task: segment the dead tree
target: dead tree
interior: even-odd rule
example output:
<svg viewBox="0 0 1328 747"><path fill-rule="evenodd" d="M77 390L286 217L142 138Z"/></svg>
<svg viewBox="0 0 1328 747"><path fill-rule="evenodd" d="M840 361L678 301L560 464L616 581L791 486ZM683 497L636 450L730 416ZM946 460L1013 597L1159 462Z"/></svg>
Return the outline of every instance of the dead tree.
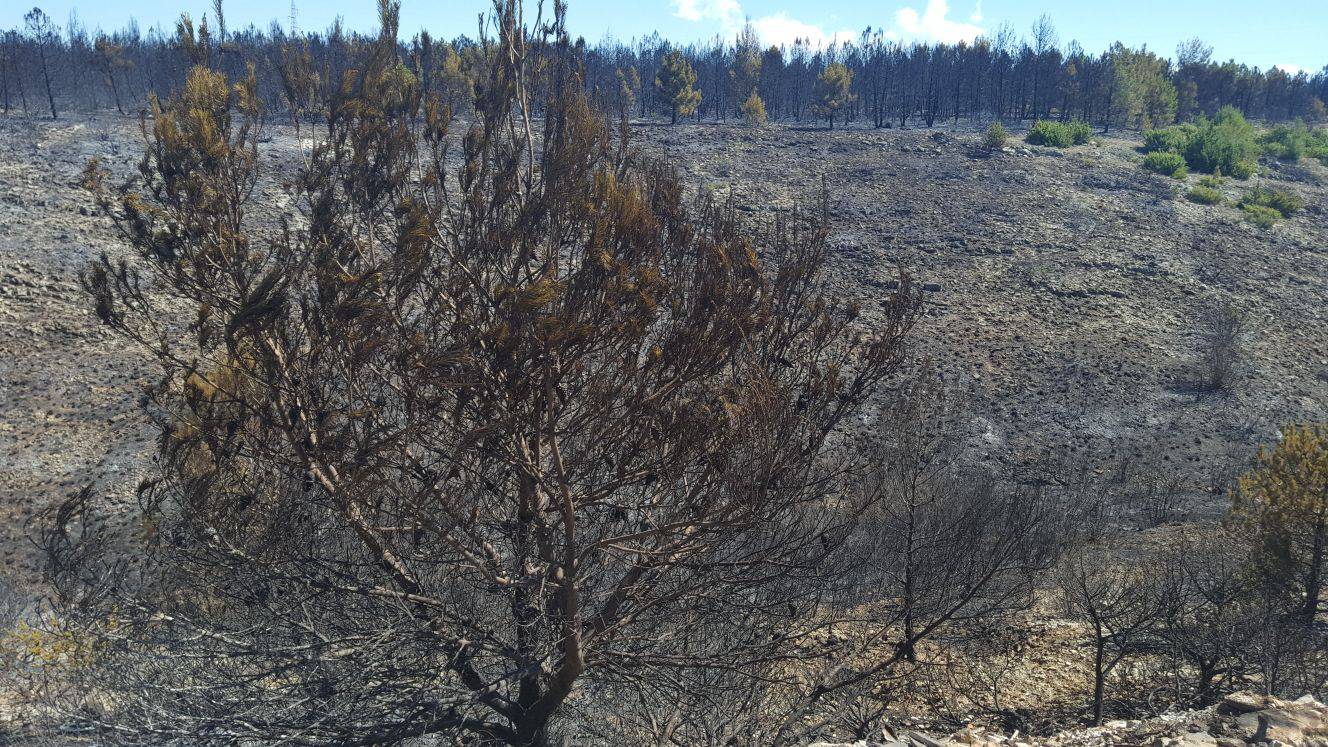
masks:
<svg viewBox="0 0 1328 747"><path fill-rule="evenodd" d="M13 643L19 640L13 635L26 605L15 582L8 573L0 572L0 690L11 693L16 691L15 684L20 667L16 659ZM7 736L6 727L0 727L0 740Z"/></svg>
<svg viewBox="0 0 1328 747"><path fill-rule="evenodd" d="M1253 549L1247 541L1226 531L1203 534L1194 530L1160 554L1158 568L1161 581L1161 622L1159 634L1174 659L1193 675L1193 689L1189 696L1197 705L1205 706L1215 702L1223 692L1239 686L1242 679L1254 665L1251 654L1262 632L1262 601L1253 559Z"/></svg>
<svg viewBox="0 0 1328 747"><path fill-rule="evenodd" d="M0 31L0 101L2 101L4 113L8 114L11 109L11 93L10 82L15 76L16 71L12 69L12 64L8 54L9 45L8 34Z"/></svg>
<svg viewBox="0 0 1328 747"><path fill-rule="evenodd" d="M58 118L53 86L50 73L50 57L59 41L54 28L48 16L39 8L35 7L24 16L26 29L37 54L52 119Z"/></svg>
<svg viewBox="0 0 1328 747"><path fill-rule="evenodd" d="M1160 620L1160 595L1145 563L1128 563L1106 557L1099 551L1085 547L1069 557L1062 565L1059 580L1061 595L1068 616L1084 622L1089 628L1093 653L1093 676L1092 719L1094 724L1101 724L1104 712L1107 679L1127 658L1140 652L1148 642Z"/></svg>
<svg viewBox="0 0 1328 747"><path fill-rule="evenodd" d="M111 90L116 108L119 113L124 113L119 87L116 79L117 73L121 70L131 67L131 63L124 56L123 47L104 36L98 36L94 43L94 54L97 65L107 85Z"/></svg>
<svg viewBox="0 0 1328 747"><path fill-rule="evenodd" d="M944 637L960 640L977 620L992 622L1031 603L1035 577L1054 561L1062 533L1055 517L1062 511L1044 492L1019 486L1008 478L967 467L962 459L963 411L947 399L939 381L925 373L899 390L898 404L880 412L869 467L859 485L861 504L868 506L848 542L856 558L836 583L837 601L852 609L848 619L855 634L825 644L820 666L811 668L786 701L792 704L770 736L775 743L802 743L851 711L861 711L854 738L865 738L875 716L889 704L891 684L925 662L919 647L923 642ZM860 703L864 693L878 693L875 705Z"/></svg>
<svg viewBox="0 0 1328 747"><path fill-rule="evenodd" d="M21 42L21 38L17 31L10 30L4 33L5 45L5 52L8 58L6 81L11 77L19 95L20 102L25 115L29 114L29 106L23 79L23 71L20 60L19 49ZM6 112L8 112L8 98L6 98Z"/></svg>
<svg viewBox="0 0 1328 747"><path fill-rule="evenodd" d="M449 160L453 122L397 57L397 4L383 1L381 38L335 88L306 167L289 182L302 217L269 230L247 212L259 178L261 121L254 72L234 83L209 67L203 41L182 39L196 59L181 98L153 104L139 186L112 187L102 167L90 164L85 181L139 255L135 262L97 261L84 277L98 314L115 332L141 346L164 374L147 399L161 431L161 473L141 489L146 563L133 569L77 562L85 544L66 535L94 506L69 505L46 542L67 600L60 618L103 651L88 671L75 671L64 710L107 742L378 744L434 733L523 746L549 742L559 716L614 681L666 693L664 672L754 668L778 656L792 633L788 610L813 608L867 502L844 487L854 463L831 437L893 369L919 304L906 279L869 330L853 305L826 295L819 274L826 255L826 205L747 231L730 208L702 197L689 203L672 168L634 152L587 103L559 11L540 38L523 28L520 5L511 0L495 5L493 50L456 158ZM548 98L532 100L536 68Z"/></svg>
<svg viewBox="0 0 1328 747"><path fill-rule="evenodd" d="M1245 324L1243 315L1229 304L1220 304L1210 308L1203 313L1199 325L1202 383L1209 391L1219 391L1229 389L1234 382L1236 367L1240 359Z"/></svg>
<svg viewBox="0 0 1328 747"><path fill-rule="evenodd" d="M1028 514L1030 525L1001 540L1010 543L1001 549L987 546L988 521L1000 521L999 511L1006 508L1035 509L1038 502L1020 498L1006 505L1008 486L962 464L966 413L932 371L925 369L901 390L900 399L881 413L866 490L880 495L863 524L870 545L863 563L876 574L868 584L896 600L900 626L898 648L903 660L915 661L917 644L937 621L950 622L976 614L983 616L1003 611L1006 603L1017 606L1027 601L1031 574L1049 559L1051 533L1043 515ZM978 603L1000 584L986 587L986 580L963 576L976 561L985 568L987 550L1027 566L1007 579L1021 581L1015 588L1000 588L998 596L1010 595L993 606Z"/></svg>

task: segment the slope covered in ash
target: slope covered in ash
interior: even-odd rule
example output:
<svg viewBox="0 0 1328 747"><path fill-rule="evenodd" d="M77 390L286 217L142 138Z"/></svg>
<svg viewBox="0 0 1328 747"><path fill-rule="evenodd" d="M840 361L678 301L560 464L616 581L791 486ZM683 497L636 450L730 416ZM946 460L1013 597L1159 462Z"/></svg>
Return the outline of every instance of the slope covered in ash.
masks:
<svg viewBox="0 0 1328 747"><path fill-rule="evenodd" d="M1187 489L1200 492L1256 445L1272 439L1284 421L1328 421L1328 170L1319 164L1267 165L1261 182L1298 193L1306 210L1266 231L1247 223L1230 203L1252 183L1227 182L1225 206L1201 206L1184 201L1182 183L1141 171L1135 140L1114 137L1062 151L1018 145L990 158L979 151L975 133L928 131L820 130L778 125L756 132L736 125L636 126L636 143L649 152L665 154L697 187L731 191L740 212L758 221L816 192L824 175L830 190L834 225L831 280L843 294L861 300L868 321L903 267L927 290L928 310L915 335L914 353L963 394L975 457L1008 466L1056 458L1103 469L1150 469L1183 476ZM156 374L100 329L76 280L81 267L100 252L124 252L76 182L88 158L99 156L118 174L131 175L142 146L136 119L103 116L44 121L0 117L0 512L0 568L28 580L36 567L26 524L36 512L87 483L127 499L148 465L152 436L135 407L138 389ZM1213 304L1229 304L1247 317L1244 356L1230 391L1209 393L1193 386L1201 313ZM291 129L274 125L264 158L270 166L254 209L270 216L288 210L277 180L297 164L299 150Z"/></svg>
<svg viewBox="0 0 1328 747"><path fill-rule="evenodd" d="M1202 206L1183 199L1188 184L1142 170L1138 139L1111 137L1063 150L1015 144L990 158L980 150L978 134L921 130L812 130L778 126L754 133L739 127L691 125L642 129L642 141L670 156L700 185L734 192L738 205L757 215L785 207L801 195L814 195L823 174L829 187L834 223L833 276L845 294L863 299L868 315L902 266L928 290L928 311L915 336L915 349L963 393L971 410L976 450L995 460L1015 463L1059 453L1062 460L1190 474L1202 481L1244 459L1255 445L1273 440L1280 424L1328 419L1328 168L1312 160L1292 165L1266 161L1261 178L1224 182L1225 205ZM1245 317L1242 355L1229 390L1212 392L1199 385L1204 313L1227 304ZM1303 197L1307 209L1267 230L1248 223L1233 202L1255 184L1287 190Z"/></svg>

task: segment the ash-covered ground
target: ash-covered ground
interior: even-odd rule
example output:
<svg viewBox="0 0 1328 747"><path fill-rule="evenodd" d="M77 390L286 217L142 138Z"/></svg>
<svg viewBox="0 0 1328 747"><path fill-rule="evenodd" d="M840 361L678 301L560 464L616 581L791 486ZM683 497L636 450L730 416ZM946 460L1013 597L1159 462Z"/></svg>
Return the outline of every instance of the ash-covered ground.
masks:
<svg viewBox="0 0 1328 747"><path fill-rule="evenodd" d="M637 145L667 156L696 187L731 191L740 211L753 221L770 220L774 211L814 202L823 177L829 188L834 226L830 275L835 292L861 300L869 323L902 268L927 292L926 313L914 333L913 361L941 374L967 407L974 459L1005 467L1054 459L1106 471L1128 465L1181 476L1196 495L1213 486L1212 476L1273 439L1282 423L1328 420L1328 170L1316 162L1265 165L1263 177L1226 183L1227 205L1201 206L1184 200L1185 183L1140 170L1137 138L1111 136L1064 151L1013 144L1005 152L987 156L969 130L825 130L780 124L756 132L735 123L634 126ZM96 155L118 174L131 175L143 148L138 119L103 115L47 121L0 117L0 527L0 571L26 581L35 578L37 557L29 540L33 515L84 485L128 499L150 467L153 434L136 406L139 389L157 375L136 352L101 330L77 281L80 269L102 251L121 256L125 251L78 184L79 171ZM1213 393L1194 386L1202 311L1228 303L1245 316L1244 352L1230 390ZM271 215L290 209L277 181L297 166L299 149L291 127L272 124L263 157L269 167L254 210ZM1304 198L1306 210L1266 231L1248 224L1232 203L1255 182L1292 191ZM1210 515L1221 500L1195 503L1195 516Z"/></svg>

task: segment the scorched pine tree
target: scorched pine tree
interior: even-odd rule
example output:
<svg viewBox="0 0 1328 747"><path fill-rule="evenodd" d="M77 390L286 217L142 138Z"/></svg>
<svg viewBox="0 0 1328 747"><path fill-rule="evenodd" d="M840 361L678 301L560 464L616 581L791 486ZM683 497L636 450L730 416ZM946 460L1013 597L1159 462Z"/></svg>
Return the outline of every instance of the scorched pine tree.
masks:
<svg viewBox="0 0 1328 747"><path fill-rule="evenodd" d="M98 657L63 673L61 709L111 742L380 744L429 733L520 745L546 743L570 700L596 697L584 681L633 682L660 696L690 680L666 673L774 660L787 638L832 618L797 619L835 579L838 542L863 508L842 484L852 463L835 449L839 429L895 366L918 304L905 281L868 330L853 305L825 295L820 277L826 246L825 205L747 231L729 208L700 196L693 203L669 165L636 153L588 104L558 13L537 35L525 29L515 0L496 3L484 69L477 71L473 122L457 123L398 57L396 3L382 0L382 35L356 66L328 85L323 126L287 187L299 216L279 223L254 214L267 163L254 74L234 82L209 66L208 41L182 30L196 64L178 98L154 103L137 181L116 187L102 165L90 164L85 179L137 257L95 262L84 277L98 314L116 333L139 344L163 374L145 401L160 430L160 472L140 487L143 530L132 552L98 553L114 537L91 530L98 503L87 493L63 507L46 540L62 590L61 621L97 644ZM295 66L286 72L293 91L314 87Z"/></svg>

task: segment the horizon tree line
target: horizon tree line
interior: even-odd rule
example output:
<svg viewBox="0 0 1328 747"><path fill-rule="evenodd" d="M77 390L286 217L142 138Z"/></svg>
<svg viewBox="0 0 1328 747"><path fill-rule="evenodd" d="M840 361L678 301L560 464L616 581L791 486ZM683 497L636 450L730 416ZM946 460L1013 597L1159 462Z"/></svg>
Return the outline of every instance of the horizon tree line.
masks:
<svg viewBox="0 0 1328 747"><path fill-rule="evenodd" d="M582 86L600 109L637 117L723 121L743 117L743 104L756 94L770 120L854 123L877 128L923 126L965 121L1082 120L1102 129L1145 129L1212 115L1224 106L1235 106L1251 119L1328 121L1328 66L1314 74L1214 60L1212 47L1196 38L1181 43L1172 59L1119 42L1096 54L1074 41L1062 45L1050 18L1043 15L1023 38L1006 25L990 35L954 44L889 40L883 29L868 27L854 40L818 46L803 38L784 45L763 45L750 23L731 40L719 36L704 42L678 44L655 34L626 42L608 39L592 44L580 37L559 51L585 70ZM61 111L131 110L145 106L149 94L169 95L182 90L189 63L178 43L179 29L141 28L134 21L115 31L90 30L73 14L62 30L40 8L32 8L21 27L0 32L0 108L56 118ZM265 112L283 111L291 92L281 70L292 43L301 49L322 88L359 65L372 47L375 35L347 29L339 19L324 31L292 32L279 23L228 30L222 0L216 0L198 24L198 34L215 38L218 69L239 77L252 64ZM436 92L455 114L473 111L473 92L493 46L479 35L458 34L447 42L423 30L397 45L428 93Z"/></svg>

